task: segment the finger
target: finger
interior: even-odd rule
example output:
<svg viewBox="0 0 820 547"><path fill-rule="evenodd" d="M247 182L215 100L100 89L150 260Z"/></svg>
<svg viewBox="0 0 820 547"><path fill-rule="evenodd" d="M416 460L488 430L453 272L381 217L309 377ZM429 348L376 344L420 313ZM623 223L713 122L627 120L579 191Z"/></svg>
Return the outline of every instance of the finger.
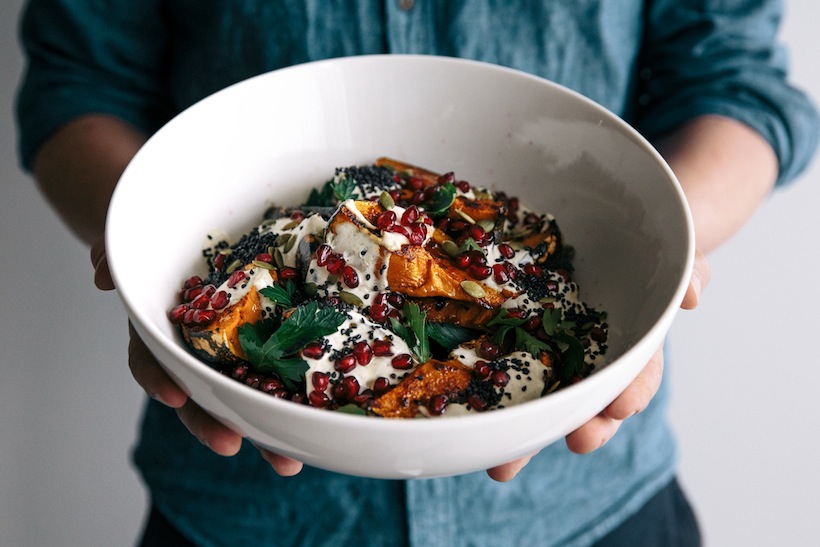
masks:
<svg viewBox="0 0 820 547"><path fill-rule="evenodd" d="M529 462L536 453L532 454L487 470L488 476L494 480L500 482L507 482L513 479Z"/></svg>
<svg viewBox="0 0 820 547"><path fill-rule="evenodd" d="M607 416L616 420L623 420L643 411L655 395L660 387L662 380L664 365L663 346L661 346L633 381L604 411Z"/></svg>
<svg viewBox="0 0 820 547"><path fill-rule="evenodd" d="M105 240L103 235L96 239L91 248L90 255L91 261L94 268L94 280L95 286L101 290L111 290L115 288L109 269L105 247Z"/></svg>
<svg viewBox="0 0 820 547"><path fill-rule="evenodd" d="M570 434L566 436L565 442L568 448L573 452L579 454L587 454L605 445L615 434L623 421L611 418L602 412Z"/></svg>
<svg viewBox="0 0 820 547"><path fill-rule="evenodd" d="M128 362L132 375L137 382L146 392L152 398L168 406L175 408L182 407L188 399L187 395L165 372L139 337L130 322L129 324L129 333L130 337L128 351L129 358Z"/></svg>
<svg viewBox="0 0 820 547"><path fill-rule="evenodd" d="M702 292L707 286L711 278L711 267L706 255L696 249L695 258L692 275L681 305L682 309L694 309L698 305Z"/></svg>
<svg viewBox="0 0 820 547"><path fill-rule="evenodd" d="M303 468L303 463L288 457L277 454L261 447L257 446L262 456L273 468L278 475L285 477L296 476Z"/></svg>
<svg viewBox="0 0 820 547"><path fill-rule="evenodd" d="M189 431L203 444L219 455L226 456L235 455L241 447L242 437L219 422L191 400L190 399L181 407L176 409L179 418Z"/></svg>

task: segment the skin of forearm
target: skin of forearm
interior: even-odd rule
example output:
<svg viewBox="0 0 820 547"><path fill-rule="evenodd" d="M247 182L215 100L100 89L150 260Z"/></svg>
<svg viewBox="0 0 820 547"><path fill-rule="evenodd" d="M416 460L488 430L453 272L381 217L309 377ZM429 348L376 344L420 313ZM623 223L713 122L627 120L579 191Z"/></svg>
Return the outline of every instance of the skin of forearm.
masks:
<svg viewBox="0 0 820 547"><path fill-rule="evenodd" d="M769 194L777 177L778 162L772 147L759 134L744 124L729 118L718 116L706 116L695 119L655 144L678 178L688 201L694 222L697 245L702 252L709 253L734 235L750 218Z"/></svg>
<svg viewBox="0 0 820 547"><path fill-rule="evenodd" d="M120 119L104 115L87 115L75 119L61 128L43 144L36 154L33 164L33 174L42 192L63 221L78 238L90 245L104 233L105 219L111 195L124 169L148 137Z"/></svg>

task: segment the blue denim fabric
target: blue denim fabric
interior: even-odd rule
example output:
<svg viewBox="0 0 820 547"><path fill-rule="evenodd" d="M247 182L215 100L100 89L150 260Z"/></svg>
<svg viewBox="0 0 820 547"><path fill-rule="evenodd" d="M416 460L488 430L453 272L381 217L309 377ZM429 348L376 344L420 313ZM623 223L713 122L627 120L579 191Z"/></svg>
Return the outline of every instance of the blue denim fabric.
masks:
<svg viewBox="0 0 820 547"><path fill-rule="evenodd" d="M774 147L781 162L780 184L791 180L807 163L817 143L818 116L807 98L785 82L786 58L774 41L782 5L772 0L549 0L526 2L482 0L418 0L407 10L396 0L378 1L278 0L32 0L20 29L29 61L17 104L22 165L30 167L36 148L62 124L83 113L109 113L151 133L180 110L227 85L268 70L324 58L372 53L421 53L464 57L505 65L546 77L583 93L626 119L651 139L700 114L733 116L759 131ZM511 484L495 484L483 474L406 482L358 479L308 468L295 478L278 478L249 445L235 458L216 457L190 436L172 411L152 402L147 405L134 459L158 507L182 532L201 545L415 545L419 546L588 545L624 521L673 477L675 446L664 418L667 394L665 385L645 413L627 421L610 444L588 456L573 455L559 442L543 450Z"/></svg>

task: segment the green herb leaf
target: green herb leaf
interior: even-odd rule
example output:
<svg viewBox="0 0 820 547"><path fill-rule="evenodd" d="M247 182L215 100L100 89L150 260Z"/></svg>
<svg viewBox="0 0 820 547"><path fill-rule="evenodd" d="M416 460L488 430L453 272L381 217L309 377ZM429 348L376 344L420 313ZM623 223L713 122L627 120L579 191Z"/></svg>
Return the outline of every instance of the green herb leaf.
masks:
<svg viewBox="0 0 820 547"><path fill-rule="evenodd" d="M357 196L356 192L357 188L357 184L355 180L346 175L340 179L338 183L331 182L330 184L335 197L340 203L349 199L353 199Z"/></svg>
<svg viewBox="0 0 820 547"><path fill-rule="evenodd" d="M562 379L568 379L582 372L585 365L585 350L581 341L575 337L565 333L561 333L554 338L557 342L564 345L565 349L562 349L563 367L561 367L560 374Z"/></svg>
<svg viewBox="0 0 820 547"><path fill-rule="evenodd" d="M427 333L430 339L434 340L448 352L465 342L475 339L477 335L475 331L449 323L427 323Z"/></svg>
<svg viewBox="0 0 820 547"><path fill-rule="evenodd" d="M457 193L457 189L453 183L448 182L437 188L430 199L424 204L424 208L428 215L433 216L440 216L447 212L454 201Z"/></svg>
<svg viewBox="0 0 820 547"><path fill-rule="evenodd" d="M460 247L460 251L463 252L472 250L476 250L482 252L482 254L486 254L484 248L481 247L472 237L468 237Z"/></svg>
<svg viewBox="0 0 820 547"><path fill-rule="evenodd" d="M293 307L293 296L295 292L295 286L292 280L288 279L286 282L284 287L280 285L272 285L261 289L260 293L265 297L277 304L286 308Z"/></svg>
<svg viewBox="0 0 820 547"><path fill-rule="evenodd" d="M550 352L551 348L547 343L540 340L530 334L522 328L516 326L515 331L515 347L520 350L530 353L534 358L538 359L542 351Z"/></svg>
<svg viewBox="0 0 820 547"><path fill-rule="evenodd" d="M323 185L322 190L312 189L305 204L306 206L325 207L335 205L332 185L332 181L328 181Z"/></svg>
<svg viewBox="0 0 820 547"><path fill-rule="evenodd" d="M290 316L279 324L269 320L243 325L238 328L239 341L250 363L261 372L274 373L284 382L289 389L293 389L294 384L302 380L309 366L301 359L293 356L308 343L321 337L334 333L345 320L345 315L333 308L319 308L317 302L313 301L296 308Z"/></svg>
<svg viewBox="0 0 820 547"><path fill-rule="evenodd" d="M366 411L360 407L352 403L347 404L337 408L336 411L339 412L357 415L366 415Z"/></svg>
<svg viewBox="0 0 820 547"><path fill-rule="evenodd" d="M410 302L405 302L403 309L406 325L391 317L391 324L392 330L406 342L410 348L416 360L421 363L429 361L431 357L426 321L426 312L421 312L417 304Z"/></svg>

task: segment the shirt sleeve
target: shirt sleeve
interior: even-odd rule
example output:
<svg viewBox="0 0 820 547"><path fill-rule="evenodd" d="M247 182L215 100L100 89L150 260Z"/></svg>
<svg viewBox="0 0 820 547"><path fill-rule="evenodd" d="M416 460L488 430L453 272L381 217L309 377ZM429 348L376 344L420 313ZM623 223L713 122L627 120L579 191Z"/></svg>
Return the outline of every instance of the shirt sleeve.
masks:
<svg viewBox="0 0 820 547"><path fill-rule="evenodd" d="M165 91L166 52L167 34L159 0L141 0L137 2L114 0L103 2L88 0L31 0L24 11L20 27L20 36L27 62L17 97L16 111L19 134L18 146L21 164L30 171L35 153L45 140L65 123L83 114L107 114L115 116L146 132L153 132L167 119L170 111Z"/></svg>
<svg viewBox="0 0 820 547"><path fill-rule="evenodd" d="M724 115L739 120L759 132L773 147L779 159L778 185L790 181L807 166L817 146L820 123L815 107L804 94L790 85L787 80L788 61L785 49L776 42L783 7L779 0L655 0L648 3L644 53L639 74L640 90L636 127L651 139L659 136L695 117L708 114Z"/></svg>

